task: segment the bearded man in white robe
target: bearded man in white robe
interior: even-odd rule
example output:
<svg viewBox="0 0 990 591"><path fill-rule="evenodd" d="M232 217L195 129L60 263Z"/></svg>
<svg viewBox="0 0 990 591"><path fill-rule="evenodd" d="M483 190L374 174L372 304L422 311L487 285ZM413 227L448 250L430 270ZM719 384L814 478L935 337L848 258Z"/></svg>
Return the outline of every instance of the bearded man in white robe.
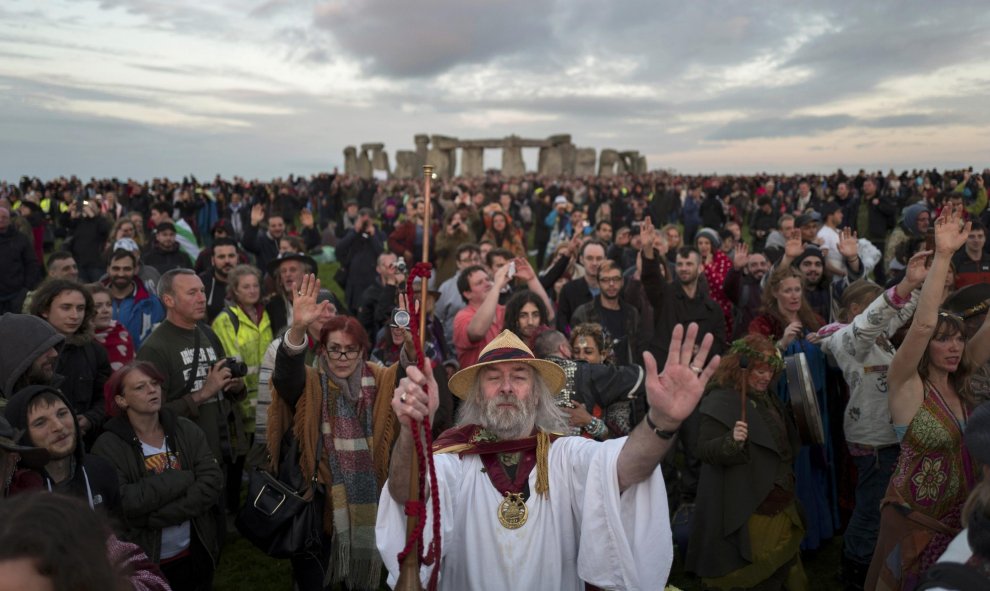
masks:
<svg viewBox="0 0 990 591"><path fill-rule="evenodd" d="M484 349L477 364L460 371L449 380L450 391L463 399L457 426L441 435L432 447L438 485L426 491L427 520L424 531L424 547L430 544L435 523L432 494L438 497L441 538L439 588L448 590L561 589L583 590L585 582L607 589L662 589L669 574L673 551L664 481L658 467L682 421L691 414L720 360L717 356L705 365L714 338L707 334L696 348L698 326L675 327L664 371L658 375L655 359L648 352L644 356L649 414L627 437L603 442L555 435L567 432L566 416L553 402L553 395L566 380L560 366L537 358L514 334L506 330ZM389 479L381 494L376 527L377 544L394 588L401 568L397 556L406 543L406 513L415 434L423 417L432 417L438 405L438 388L432 376L410 367L395 391L392 406L402 426L391 457ZM433 567L423 564L419 574L425 589Z"/></svg>

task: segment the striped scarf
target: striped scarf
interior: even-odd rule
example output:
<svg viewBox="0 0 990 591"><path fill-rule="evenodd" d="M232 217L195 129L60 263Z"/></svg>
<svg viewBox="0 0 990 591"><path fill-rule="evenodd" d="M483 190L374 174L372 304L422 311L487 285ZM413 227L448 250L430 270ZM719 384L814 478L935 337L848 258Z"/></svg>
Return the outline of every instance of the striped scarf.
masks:
<svg viewBox="0 0 990 591"><path fill-rule="evenodd" d="M319 374L324 392L332 392L328 404L322 405L321 433L332 476L332 484L328 500L332 503L333 516L332 567L328 573L334 584L346 580L350 589L378 589L382 564L375 540L375 527L379 491L372 454L373 410L377 387L373 373L367 364L362 363L349 380L331 383L326 371Z"/></svg>

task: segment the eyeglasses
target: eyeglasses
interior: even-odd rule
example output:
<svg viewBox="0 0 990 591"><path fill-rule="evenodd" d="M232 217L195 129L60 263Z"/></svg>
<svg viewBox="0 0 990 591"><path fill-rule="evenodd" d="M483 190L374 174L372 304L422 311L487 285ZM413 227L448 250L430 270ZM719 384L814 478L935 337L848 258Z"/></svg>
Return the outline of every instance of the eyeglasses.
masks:
<svg viewBox="0 0 990 591"><path fill-rule="evenodd" d="M342 350L340 349L332 348L326 350L327 354L330 359L337 360L343 359L350 360L356 359L362 351L361 349L346 349Z"/></svg>
<svg viewBox="0 0 990 591"><path fill-rule="evenodd" d="M608 284L617 284L622 282L623 280L622 276L615 276L611 277L599 277L599 283Z"/></svg>

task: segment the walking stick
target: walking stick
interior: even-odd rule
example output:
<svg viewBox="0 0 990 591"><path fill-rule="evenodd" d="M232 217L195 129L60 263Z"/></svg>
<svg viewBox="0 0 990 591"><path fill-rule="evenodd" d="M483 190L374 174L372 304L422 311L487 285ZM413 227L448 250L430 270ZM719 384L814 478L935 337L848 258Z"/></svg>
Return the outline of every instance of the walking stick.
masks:
<svg viewBox="0 0 990 591"><path fill-rule="evenodd" d="M419 573L420 569L420 551L419 540L415 539L411 550L405 557L400 566L400 573L395 586L396 591L422 591ZM423 249L422 262L429 262L431 205L431 185L433 165L424 165L424 214ZM426 304L428 292L428 277L423 277L420 282L421 286L419 309L418 337L421 351L425 349L426 325ZM410 467L408 499L411 502L419 502L419 461L414 445ZM410 513L407 518L407 527L406 532L407 540L418 532L418 516ZM413 431L413 437L420 437L420 429L418 425ZM433 451L426 448L425 453L429 454ZM427 371L425 360L423 371Z"/></svg>
<svg viewBox="0 0 990 591"><path fill-rule="evenodd" d="M746 404L748 385L748 358L746 355L742 355L739 360L739 365L742 370L741 409L741 421L746 423Z"/></svg>

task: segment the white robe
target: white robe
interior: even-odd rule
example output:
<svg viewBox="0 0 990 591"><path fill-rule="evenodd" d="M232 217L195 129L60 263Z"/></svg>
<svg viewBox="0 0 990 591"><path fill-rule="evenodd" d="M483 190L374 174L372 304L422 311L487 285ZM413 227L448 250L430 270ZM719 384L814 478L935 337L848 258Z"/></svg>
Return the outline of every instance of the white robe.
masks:
<svg viewBox="0 0 990 591"><path fill-rule="evenodd" d="M478 455L439 454L434 456L440 501L442 533L442 567L439 580L440 589L455 591L490 589L584 589L583 580L606 589L664 589L674 555L664 483L660 469L655 470L651 477L619 494L616 459L627 438L597 442L573 436L554 440L549 453L550 490L548 500L535 493L536 468L529 474L528 522L517 530L505 529L497 520L497 510L503 497L490 482ZM376 527L377 545L389 573L388 584L394 588L399 572L397 555L404 545L406 520L402 506L392 500L386 485L381 494ZM432 508L430 502L424 537L427 544L432 538ZM424 589L429 579L430 567L423 566L420 573Z"/></svg>

